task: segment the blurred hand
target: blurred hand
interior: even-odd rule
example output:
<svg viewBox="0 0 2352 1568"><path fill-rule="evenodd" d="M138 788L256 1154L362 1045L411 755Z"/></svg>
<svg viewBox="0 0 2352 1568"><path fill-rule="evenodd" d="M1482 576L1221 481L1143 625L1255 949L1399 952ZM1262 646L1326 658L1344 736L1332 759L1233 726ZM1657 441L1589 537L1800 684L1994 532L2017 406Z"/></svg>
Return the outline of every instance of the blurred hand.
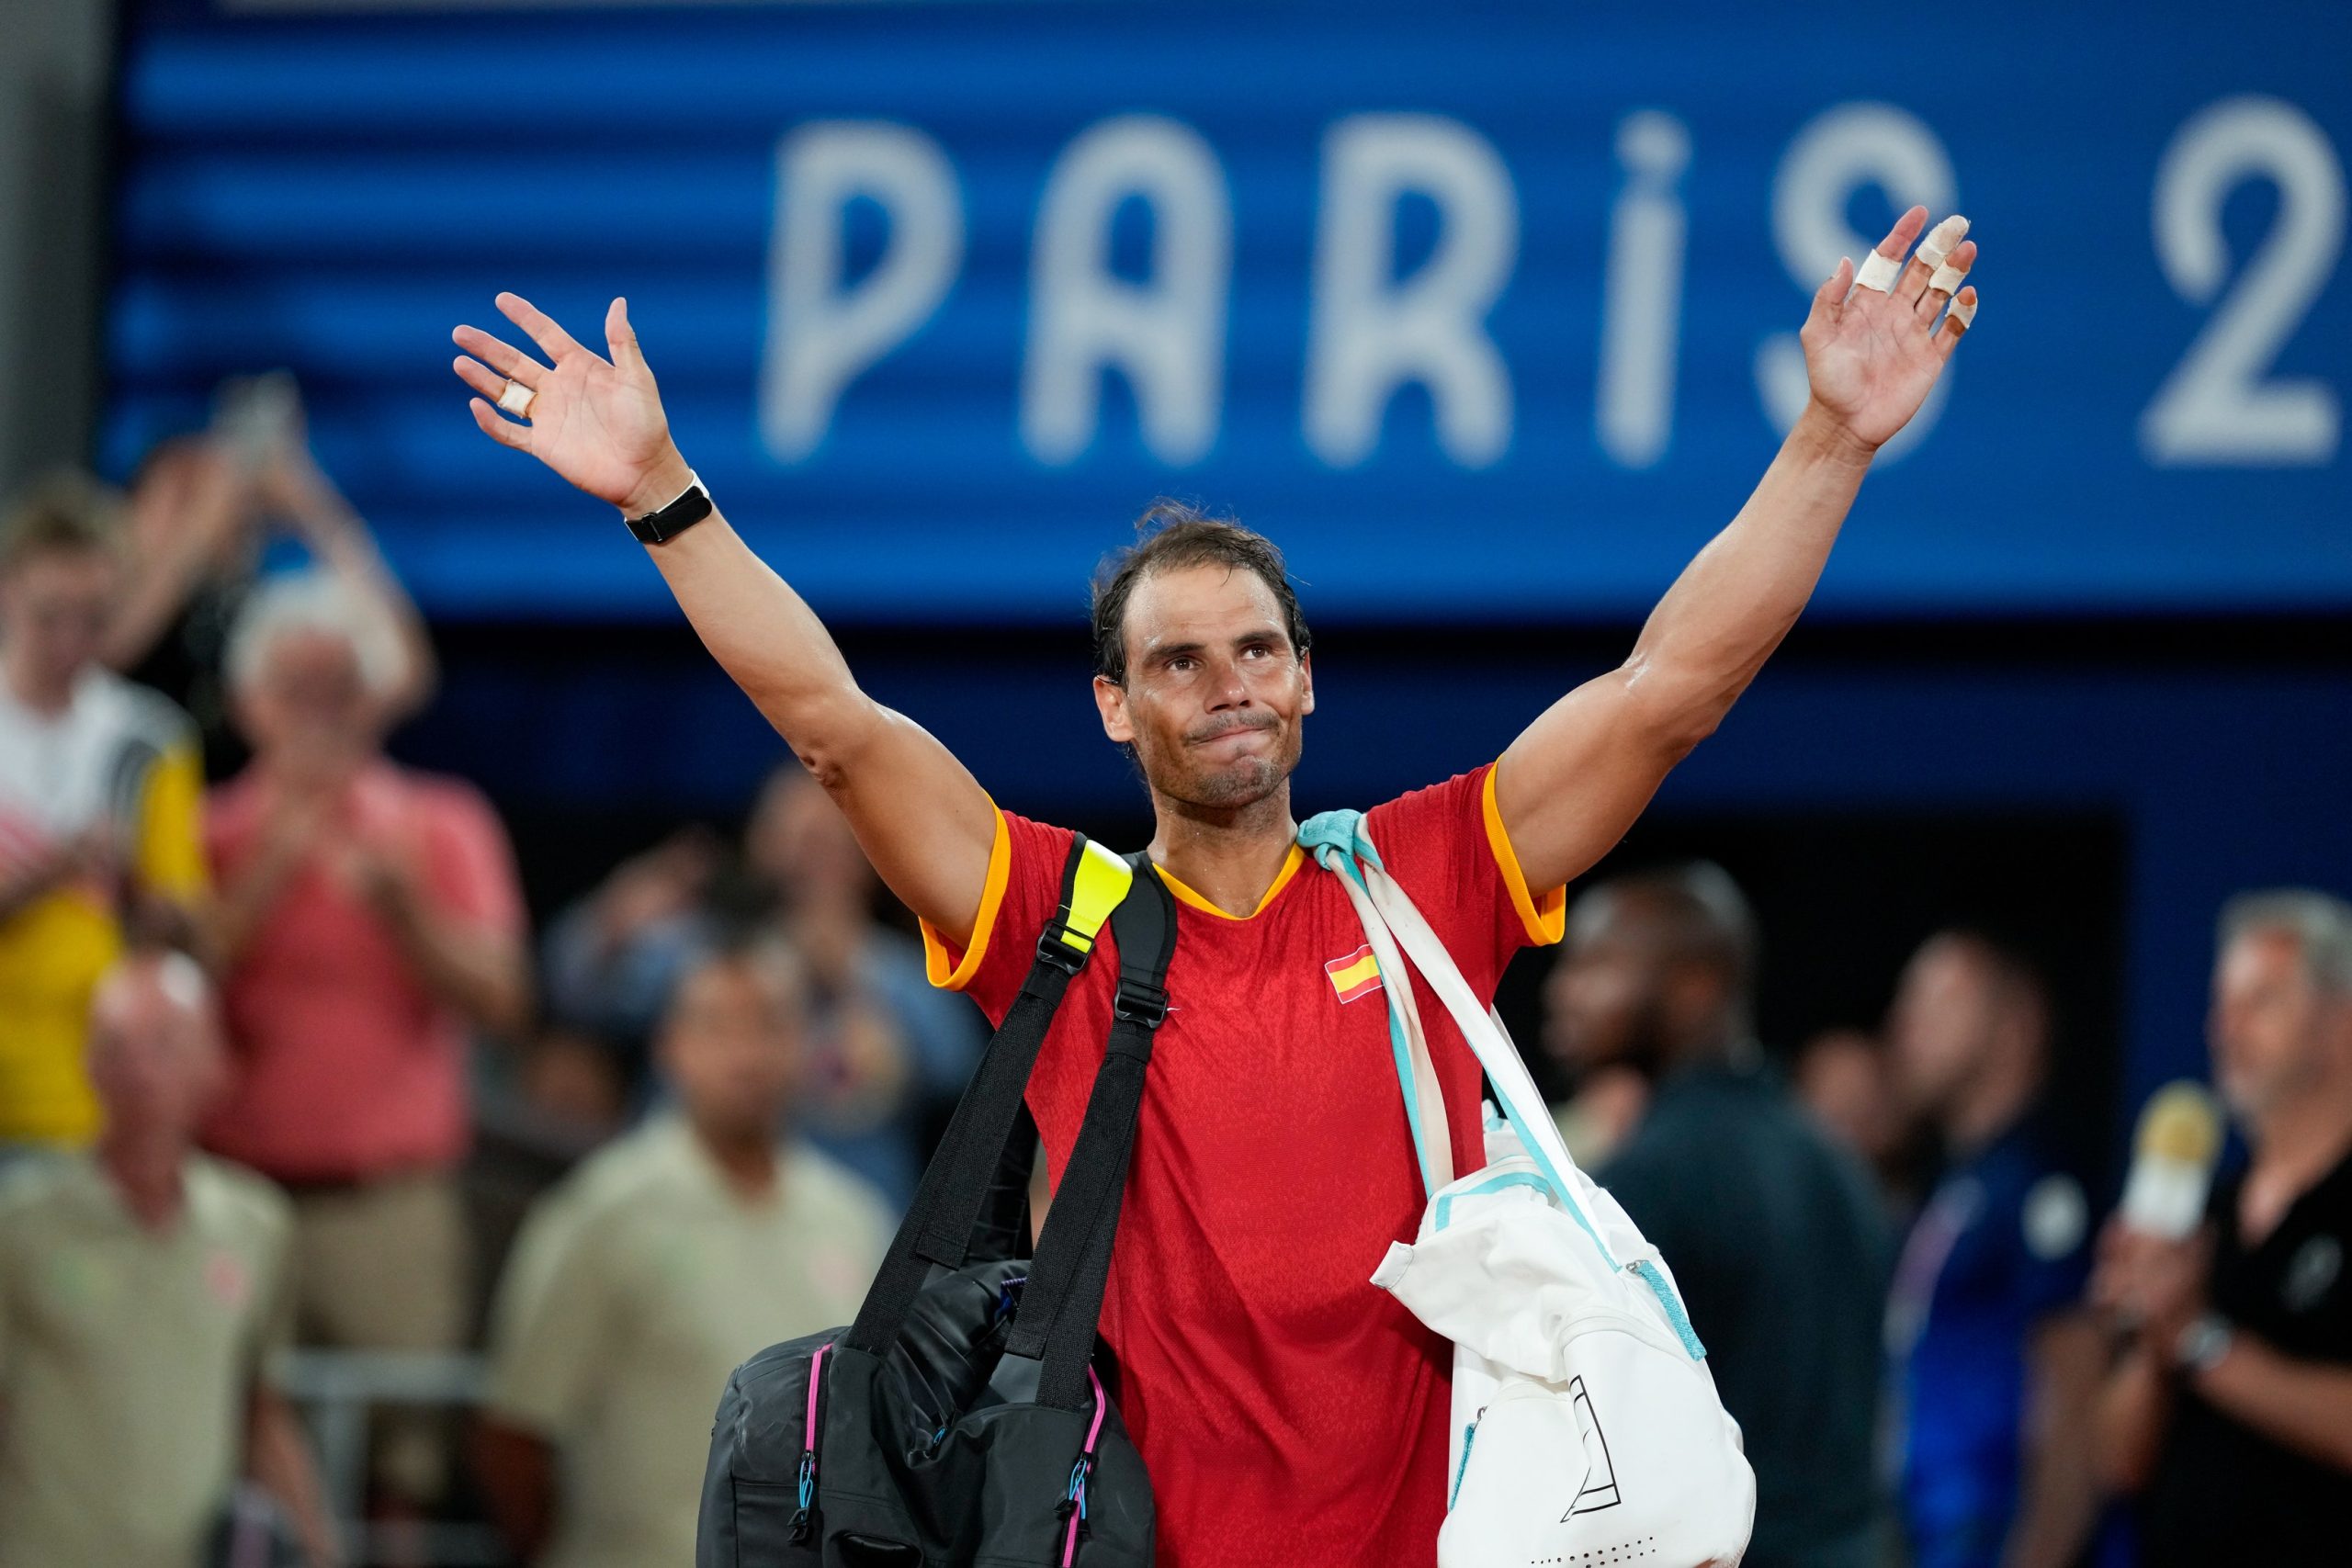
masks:
<svg viewBox="0 0 2352 1568"><path fill-rule="evenodd" d="M574 486L636 516L667 503L686 489L688 470L672 441L656 386L628 319L625 299L615 299L605 321L610 361L580 345L558 323L514 293L500 293L495 303L553 362L547 367L485 332L461 324L452 337L467 353L453 363L458 376L482 396L469 404L478 425L500 444L532 454ZM510 421L493 407L509 378L536 391L526 422Z"/></svg>
<svg viewBox="0 0 2352 1568"><path fill-rule="evenodd" d="M256 498L276 516L284 520L314 553L322 555L360 525L340 492L318 463L299 427L273 449L255 475Z"/></svg>
<svg viewBox="0 0 2352 1568"><path fill-rule="evenodd" d="M11 836L0 840L0 911L12 911L17 907L53 889L109 878L117 863L114 835L109 825L98 824L44 845L30 847Z"/></svg>
<svg viewBox="0 0 2352 1568"><path fill-rule="evenodd" d="M686 912L701 898L723 859L718 842L706 829L686 829L619 865L608 877L595 897L599 933L608 946L618 947L650 926Z"/></svg>
<svg viewBox="0 0 2352 1568"><path fill-rule="evenodd" d="M1845 261L1816 294L1801 335L1814 401L1849 435L1873 450L1895 434L1921 406L1966 327L1949 317L1937 325L1949 297L1928 288L1932 270L1916 257L1905 265L1890 293L1853 287L1855 266ZM1876 249L1890 258L1902 258L1927 226L1927 209L1914 206ZM1948 265L1965 270L1973 265L1977 248L1973 240L1963 240L1947 258ZM1977 297L1973 287L1962 286L1956 298L1973 309Z"/></svg>
<svg viewBox="0 0 2352 1568"><path fill-rule="evenodd" d="M132 525L143 548L161 549L177 543L203 560L219 559L252 520L253 481L236 454L213 438L192 436L171 440L153 454L143 467L132 499Z"/></svg>
<svg viewBox="0 0 2352 1568"><path fill-rule="evenodd" d="M2110 1219L2101 1233L2090 1290L2091 1301L2121 1327L2140 1331L2160 1354L2167 1354L2182 1330L2205 1310L2211 1247L2211 1235L2202 1233L2181 1241L2169 1241L2125 1227L2119 1217Z"/></svg>

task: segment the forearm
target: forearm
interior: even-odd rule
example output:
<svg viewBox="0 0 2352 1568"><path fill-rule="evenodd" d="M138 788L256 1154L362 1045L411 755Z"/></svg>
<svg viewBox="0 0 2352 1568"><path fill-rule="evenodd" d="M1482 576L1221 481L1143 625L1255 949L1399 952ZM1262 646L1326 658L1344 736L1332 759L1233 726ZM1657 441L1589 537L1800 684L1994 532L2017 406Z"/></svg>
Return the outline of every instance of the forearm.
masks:
<svg viewBox="0 0 2352 1568"><path fill-rule="evenodd" d="M146 486L133 498L134 535L144 547L132 554L133 575L110 616L100 655L102 662L117 670L129 670L146 657L187 602L238 521L246 498L242 479L225 464L195 479L191 494L175 486Z"/></svg>
<svg viewBox="0 0 2352 1568"><path fill-rule="evenodd" d="M2352 1368L2308 1361L2287 1356L2240 1330L2226 1356L2194 1380L2198 1393L2219 1410L2279 1443L2338 1469L2352 1472Z"/></svg>
<svg viewBox="0 0 2352 1568"><path fill-rule="evenodd" d="M218 970L223 974L240 959L287 885L300 853L293 845L268 840L243 875L226 885L215 901L208 922L210 954Z"/></svg>
<svg viewBox="0 0 2352 1568"><path fill-rule="evenodd" d="M338 496L316 502L323 525L314 531L326 541L319 549L325 568L355 592L379 605L402 647L403 671L397 687L385 697L386 705L397 718L410 716L427 705L438 683L438 664L422 615L380 552L363 521Z"/></svg>
<svg viewBox="0 0 2352 1568"><path fill-rule="evenodd" d="M275 1391L257 1390L252 1403L247 1470L252 1480L272 1495L289 1514L312 1568L325 1568L341 1561L340 1544L305 1435L289 1404Z"/></svg>
<svg viewBox="0 0 2352 1568"><path fill-rule="evenodd" d="M983 889L996 828L992 805L959 761L917 724L873 701L859 688L831 636L798 594L715 513L667 543L646 547L703 643L843 811L870 863L892 892L910 908L959 942L968 937ZM673 477L648 487L655 506L665 502L686 484L682 461Z"/></svg>
<svg viewBox="0 0 2352 1568"><path fill-rule="evenodd" d="M1740 513L1689 564L1654 611L1626 662L1567 693L1513 741L1497 773L1497 805L1531 886L1552 886L1580 874L1613 846L1646 806L1668 772L1713 730L1803 610L1869 464L1869 452L1815 407L1807 409Z"/></svg>
<svg viewBox="0 0 2352 1568"><path fill-rule="evenodd" d="M526 1563L538 1558L552 1532L557 1500L553 1450L539 1438L486 1416L475 1428L473 1446L474 1472L492 1521L519 1560Z"/></svg>
<svg viewBox="0 0 2352 1568"><path fill-rule="evenodd" d="M2031 1344L2031 1379L2019 1506L2003 1554L2004 1568L2065 1568L2075 1562L2097 1517L2098 1487L2090 1442L2091 1412L2098 1392L2104 1348L2098 1327L2086 1317L2071 1315L2043 1325Z"/></svg>
<svg viewBox="0 0 2352 1568"><path fill-rule="evenodd" d="M459 1010L472 1023L490 1033L512 1039L523 1033L528 1024L533 998L521 942L508 934L489 932L469 922L452 920L416 904L413 894L401 894L389 899L384 912L399 944L428 990Z"/></svg>
<svg viewBox="0 0 2352 1568"><path fill-rule="evenodd" d="M110 616L100 652L101 662L117 671L130 671L146 658L193 591L206 563L207 542L190 534L175 533L138 568Z"/></svg>
<svg viewBox="0 0 2352 1568"><path fill-rule="evenodd" d="M1815 405L1808 405L1743 508L1684 570L1646 622L1626 667L1629 694L1675 731L1703 736L1718 723L1785 636L1812 595L1872 456Z"/></svg>
<svg viewBox="0 0 2352 1568"><path fill-rule="evenodd" d="M2136 1494L2150 1482L2170 1415L2170 1391L2163 1372L2144 1347L2137 1344L2127 1349L2109 1375L2093 1410L2093 1434L2098 1480L2110 1491Z"/></svg>
<svg viewBox="0 0 2352 1568"><path fill-rule="evenodd" d="M707 520L663 544L645 547L704 645L807 765L821 778L840 766L882 722L881 711L860 691L833 638L798 594L737 535L723 514L715 510ZM684 489L688 478L682 459L650 489L664 499Z"/></svg>

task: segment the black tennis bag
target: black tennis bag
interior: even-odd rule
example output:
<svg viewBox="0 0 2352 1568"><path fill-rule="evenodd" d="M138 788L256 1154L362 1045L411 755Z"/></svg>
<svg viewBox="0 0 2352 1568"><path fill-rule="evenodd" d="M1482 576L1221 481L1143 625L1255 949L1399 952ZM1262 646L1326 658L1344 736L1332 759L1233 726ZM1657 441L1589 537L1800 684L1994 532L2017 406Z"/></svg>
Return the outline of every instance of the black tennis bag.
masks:
<svg viewBox="0 0 2352 1568"><path fill-rule="evenodd" d="M699 1518L695 1568L1152 1568L1155 1526L1149 1480L1095 1364L1095 1335L1153 1035L1168 1010L1164 985L1177 931L1174 902L1142 854L1124 860L1079 837L1066 863L1060 909L1043 935L1027 981L988 1047L854 1325L766 1348L735 1371L718 1404ZM1107 916L1121 963L1114 1021L1076 1144L1032 1258L1019 1257L1027 1231L1025 1198L1035 1133L1022 1102L1039 1049L1070 980L1084 968Z"/></svg>

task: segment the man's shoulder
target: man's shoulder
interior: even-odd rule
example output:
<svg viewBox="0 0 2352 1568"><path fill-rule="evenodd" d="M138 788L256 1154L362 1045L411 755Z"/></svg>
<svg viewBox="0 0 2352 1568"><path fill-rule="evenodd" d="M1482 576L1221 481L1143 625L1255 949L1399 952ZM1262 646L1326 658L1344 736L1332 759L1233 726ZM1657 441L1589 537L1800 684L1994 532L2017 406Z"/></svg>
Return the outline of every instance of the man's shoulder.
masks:
<svg viewBox="0 0 2352 1568"><path fill-rule="evenodd" d="M284 1280L293 1247L294 1214L291 1201L274 1183L249 1168L208 1156L191 1155L184 1175L190 1222L209 1245L241 1260L253 1279Z"/></svg>
<svg viewBox="0 0 2352 1568"><path fill-rule="evenodd" d="M840 1161L803 1141L795 1141L785 1152L782 1161L784 1188L793 1201L809 1214L828 1224L853 1223L887 1236L892 1228L891 1212L877 1188Z"/></svg>
<svg viewBox="0 0 2352 1568"><path fill-rule="evenodd" d="M74 721L116 732L122 739L142 741L160 750L192 741L196 726L187 712L162 693L101 667L93 667L80 679L74 696Z"/></svg>
<svg viewBox="0 0 2352 1568"><path fill-rule="evenodd" d="M293 1213L290 1199L277 1185L247 1167L209 1155L197 1154L189 1157L187 1175L193 1199L209 1206L220 1222L244 1229L258 1230L273 1237L282 1237L291 1231Z"/></svg>
<svg viewBox="0 0 2352 1568"><path fill-rule="evenodd" d="M57 1154L27 1156L0 1169L0 1242L24 1235L41 1225L62 1206L73 1202L77 1193L88 1186L90 1174L88 1156Z"/></svg>
<svg viewBox="0 0 2352 1568"><path fill-rule="evenodd" d="M576 1221L592 1223L617 1213L628 1213L648 1201L658 1198L677 1185L686 1162L685 1141L689 1135L681 1121L670 1113L653 1115L588 1155L540 1201L544 1208L563 1211Z"/></svg>

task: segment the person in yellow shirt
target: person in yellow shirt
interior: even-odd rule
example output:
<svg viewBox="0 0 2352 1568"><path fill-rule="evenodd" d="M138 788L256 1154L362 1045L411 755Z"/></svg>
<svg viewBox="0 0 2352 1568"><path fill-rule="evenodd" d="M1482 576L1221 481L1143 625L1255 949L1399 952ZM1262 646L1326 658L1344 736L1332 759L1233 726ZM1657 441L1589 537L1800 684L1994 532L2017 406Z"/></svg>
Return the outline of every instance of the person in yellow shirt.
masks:
<svg viewBox="0 0 2352 1568"><path fill-rule="evenodd" d="M122 952L127 931L187 942L207 886L198 830L201 768L189 721L165 699L109 671L98 661L122 582L116 496L94 481L68 473L43 482L17 505L0 530L0 1157L87 1145L96 1132L99 1110L84 1065L90 1001L97 981Z"/></svg>

